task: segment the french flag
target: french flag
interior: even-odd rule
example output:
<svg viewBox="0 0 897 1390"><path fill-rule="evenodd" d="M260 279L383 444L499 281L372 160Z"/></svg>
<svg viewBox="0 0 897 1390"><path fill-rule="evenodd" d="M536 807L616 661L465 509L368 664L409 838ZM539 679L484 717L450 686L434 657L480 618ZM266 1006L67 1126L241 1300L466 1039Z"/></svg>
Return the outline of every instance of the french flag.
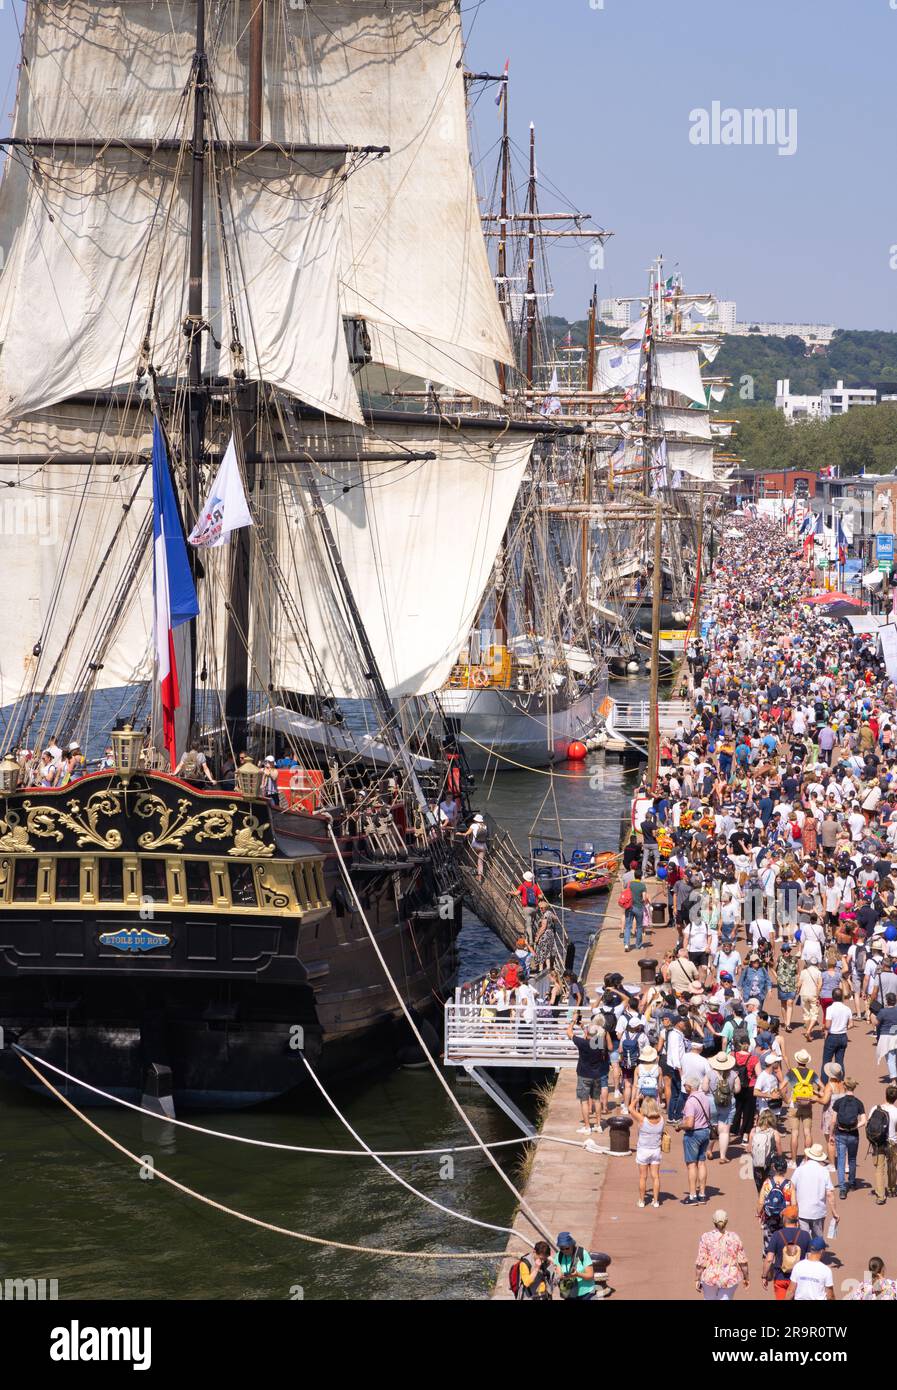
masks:
<svg viewBox="0 0 897 1390"><path fill-rule="evenodd" d="M172 770L177 764L175 737L175 712L181 704L173 634L174 629L198 615L199 607L190 567L176 499L172 484L164 437L158 419L154 419L152 461L153 507L154 637L163 722L163 737Z"/></svg>

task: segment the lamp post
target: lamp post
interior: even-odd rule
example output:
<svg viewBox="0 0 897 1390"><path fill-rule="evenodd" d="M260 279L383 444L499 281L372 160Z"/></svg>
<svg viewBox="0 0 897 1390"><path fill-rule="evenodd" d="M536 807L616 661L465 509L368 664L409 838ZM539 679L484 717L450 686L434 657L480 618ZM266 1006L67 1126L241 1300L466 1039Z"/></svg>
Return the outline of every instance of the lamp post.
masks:
<svg viewBox="0 0 897 1390"><path fill-rule="evenodd" d="M260 796L263 774L262 770L250 760L246 760L236 771L235 780L238 791L244 796L250 798L256 798Z"/></svg>
<svg viewBox="0 0 897 1390"><path fill-rule="evenodd" d="M141 731L132 729L129 723L122 728L113 730L111 736L115 768L124 785L127 786L132 776L138 769L144 736Z"/></svg>

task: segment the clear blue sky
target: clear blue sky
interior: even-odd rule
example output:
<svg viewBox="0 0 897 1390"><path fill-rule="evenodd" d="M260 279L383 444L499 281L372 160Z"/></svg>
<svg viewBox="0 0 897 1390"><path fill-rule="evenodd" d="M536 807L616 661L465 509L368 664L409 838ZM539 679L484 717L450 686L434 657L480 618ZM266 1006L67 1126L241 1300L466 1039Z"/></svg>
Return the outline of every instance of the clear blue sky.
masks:
<svg viewBox="0 0 897 1390"><path fill-rule="evenodd" d="M893 100L897 37L897 12L888 0L602 0L507 0L463 0L470 67L498 72L511 58L511 114L514 139L525 146L530 119L536 123L540 170L576 204L614 232L598 282L601 296L640 293L651 257L662 251L671 269L678 264L690 289L708 290L737 301L739 318L833 322L842 327L897 329L897 271L889 267L890 247L897 244L897 110ZM731 108L797 108L798 145L792 158L768 147L696 146L689 141L689 113L717 102ZM551 309L568 317L583 317L593 278L586 250L558 242L552 265L557 294ZM0 0L0 90L5 124L12 107L18 50L13 6L22 16L22 0ZM499 115L489 92L475 108L479 150L484 156L499 134Z"/></svg>
<svg viewBox="0 0 897 1390"><path fill-rule="evenodd" d="M536 125L540 169L577 205L614 231L598 281L601 296L640 293L645 283L644 270L657 252L684 272L687 287L736 300L739 318L831 322L841 327L897 329L897 271L889 267L890 246L897 244L897 110L894 99L897 52L897 13L888 0L605 0L603 9L577 0L463 0L470 67L499 73L510 58L512 136L524 146L530 120ZM797 108L797 153L785 158L769 147L696 146L689 142L689 113L717 101L731 108ZM583 318L592 280L587 253L557 242L554 312ZM499 133L499 114L488 94L476 106L478 145L484 152Z"/></svg>

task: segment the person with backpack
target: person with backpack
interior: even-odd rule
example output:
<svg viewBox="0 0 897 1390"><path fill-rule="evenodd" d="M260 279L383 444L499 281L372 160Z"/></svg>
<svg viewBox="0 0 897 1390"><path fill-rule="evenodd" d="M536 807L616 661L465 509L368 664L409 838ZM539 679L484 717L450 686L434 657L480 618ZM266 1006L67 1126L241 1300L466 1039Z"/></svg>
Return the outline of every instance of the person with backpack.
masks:
<svg viewBox="0 0 897 1390"><path fill-rule="evenodd" d="M532 939L534 927L538 912L540 900L543 896L541 888L535 881L534 875L530 870L523 874L521 882L514 888L510 890L509 897L519 899L526 922L528 938Z"/></svg>
<svg viewBox="0 0 897 1390"><path fill-rule="evenodd" d="M747 1149L751 1156L755 1186L759 1194L770 1174L773 1158L779 1154L779 1137L772 1123L770 1112L766 1110L759 1115L747 1138Z"/></svg>
<svg viewBox="0 0 897 1390"><path fill-rule="evenodd" d="M627 1116L633 1096L634 1080L642 1045L643 1030L641 1017L627 1012L621 1015L617 1028L619 1040L618 1056L622 1097L621 1113Z"/></svg>
<svg viewBox="0 0 897 1390"><path fill-rule="evenodd" d="M624 925L623 929L624 949L628 953L631 948L631 938L633 925L637 931L635 944L637 951L643 948L643 928L646 886L643 881L641 868L637 865L633 868L631 880L623 887L618 902L624 910Z"/></svg>
<svg viewBox="0 0 897 1390"><path fill-rule="evenodd" d="M844 1094L832 1100L832 1110L835 1118L834 1133L839 1194L842 1201L846 1199L848 1189L853 1190L856 1186L856 1167L860 1133L867 1123L864 1104L856 1095L857 1081L847 1076L844 1080Z"/></svg>
<svg viewBox="0 0 897 1390"><path fill-rule="evenodd" d="M729 1164L728 1151L732 1122L735 1115L735 1103L740 1087L740 1080L735 1071L735 1058L726 1052L720 1052L709 1059L713 1075L710 1086L711 1114L711 1124L716 1129L720 1153L719 1160L721 1164Z"/></svg>
<svg viewBox="0 0 897 1390"><path fill-rule="evenodd" d="M476 859L476 875L478 883L484 880L484 869L486 856L489 844L489 828L482 814L477 813L466 831L462 832L460 839L469 839L471 847Z"/></svg>
<svg viewBox="0 0 897 1390"><path fill-rule="evenodd" d="M561 1232L557 1239L557 1250L552 1262L560 1297L564 1300L594 1300L597 1295L593 1262L591 1254L578 1245L570 1232Z"/></svg>
<svg viewBox="0 0 897 1390"><path fill-rule="evenodd" d="M731 1133L734 1141L745 1141L754 1126L756 1111L756 1102L754 1091L759 1062L750 1040L750 1036L744 1023L739 1023L733 1034L732 1044L735 1069L739 1082Z"/></svg>
<svg viewBox="0 0 897 1390"><path fill-rule="evenodd" d="M877 1205L884 1205L888 1196L897 1197L897 1084L889 1084L886 1089L884 1102L879 1102L868 1116L865 1132L873 1160L873 1187Z"/></svg>
<svg viewBox="0 0 897 1390"><path fill-rule="evenodd" d="M818 1075L811 1065L810 1053L802 1049L795 1053L792 1066L786 1074L785 1081L790 1091L790 1101L788 1114L790 1137L790 1155L793 1162L797 1162L799 1145L805 1150L812 1144L812 1127L813 1105L820 1101L820 1087Z"/></svg>
<svg viewBox="0 0 897 1390"><path fill-rule="evenodd" d="M757 1214L761 1225L763 1253L767 1252L771 1238L781 1227L785 1209L795 1201L793 1185L787 1176L788 1161L784 1154L775 1153L770 1162L769 1173L758 1190Z"/></svg>
<svg viewBox="0 0 897 1390"><path fill-rule="evenodd" d="M782 1213L782 1226L771 1234L765 1255L762 1281L765 1289L772 1282L776 1301L786 1300L792 1268L807 1255L811 1239L810 1235L799 1227L797 1207L792 1204L787 1206Z"/></svg>
<svg viewBox="0 0 897 1390"><path fill-rule="evenodd" d="M555 1282L555 1271L552 1260L551 1249L547 1241L539 1241L534 1246L532 1252L523 1256L511 1266L509 1273L509 1286L513 1295L516 1300L551 1301Z"/></svg>

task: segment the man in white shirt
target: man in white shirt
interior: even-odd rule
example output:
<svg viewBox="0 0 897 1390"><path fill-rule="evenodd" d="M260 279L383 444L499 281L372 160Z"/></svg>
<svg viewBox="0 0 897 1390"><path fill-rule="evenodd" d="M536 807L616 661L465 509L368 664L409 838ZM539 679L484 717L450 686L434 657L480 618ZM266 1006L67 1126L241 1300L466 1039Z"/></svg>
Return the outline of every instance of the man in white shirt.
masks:
<svg viewBox="0 0 897 1390"><path fill-rule="evenodd" d="M738 976L743 963L740 953L734 946L724 943L715 954L713 962L718 976L725 972L730 974L734 980Z"/></svg>
<svg viewBox="0 0 897 1390"><path fill-rule="evenodd" d="M834 1061L844 1068L844 1060L848 1044L848 1031L852 1023L852 1011L843 1001L843 991L839 988L835 988L832 995L832 1001L827 1010L824 1026L825 1036L822 1060L823 1067L828 1062Z"/></svg>
<svg viewBox="0 0 897 1390"><path fill-rule="evenodd" d="M821 1260L827 1247L824 1239L817 1237L811 1241L806 1258L798 1261L791 1270L789 1283L786 1299L796 1301L833 1301L835 1297L834 1293L832 1269Z"/></svg>
<svg viewBox="0 0 897 1390"><path fill-rule="evenodd" d="M854 803L852 810L847 819L848 826L850 830L852 840L854 844L859 844L863 836L866 826L866 820L860 808L858 803Z"/></svg>
<svg viewBox="0 0 897 1390"><path fill-rule="evenodd" d="M828 1155L822 1144L814 1144L807 1149L802 1161L793 1173L792 1184L800 1227L814 1237L822 1237L826 1211L833 1220L838 1220L835 1192L828 1165Z"/></svg>

